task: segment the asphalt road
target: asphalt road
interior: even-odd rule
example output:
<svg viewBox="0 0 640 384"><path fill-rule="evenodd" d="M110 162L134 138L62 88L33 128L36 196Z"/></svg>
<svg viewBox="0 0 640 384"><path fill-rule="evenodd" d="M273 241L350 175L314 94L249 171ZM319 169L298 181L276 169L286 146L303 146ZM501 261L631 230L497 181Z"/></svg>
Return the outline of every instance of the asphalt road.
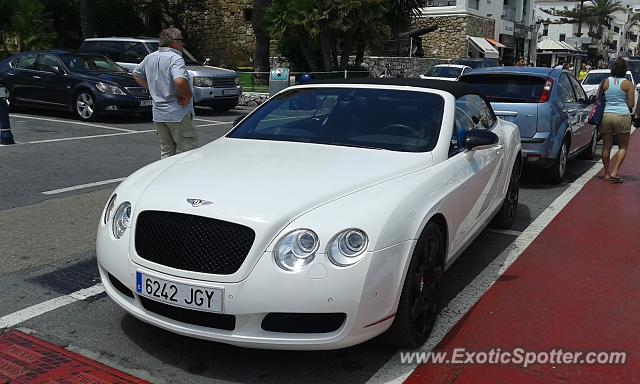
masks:
<svg viewBox="0 0 640 384"><path fill-rule="evenodd" d="M95 264L95 233L101 210L117 182L66 190L65 188L124 178L141 167L159 159L159 146L153 125L148 117L123 117L87 124L74 120L70 113L24 109L11 114L12 132L18 144L0 147L0 258L0 317L98 282ZM153 382L182 383L282 383L286 382L325 383L365 383L393 356L396 350L378 339L354 347L336 351L300 352L250 350L179 336L148 325L128 315L103 294L30 319L16 326L39 337ZM569 161L566 183L555 186L544 183L538 172L526 169L523 179L517 221L510 232L485 230L446 274L445 299L450 300L468 284L575 180L594 164L589 161ZM236 118L251 111L246 108L238 108L222 114L203 109L197 109L196 123L201 145L210 142L227 132Z"/></svg>

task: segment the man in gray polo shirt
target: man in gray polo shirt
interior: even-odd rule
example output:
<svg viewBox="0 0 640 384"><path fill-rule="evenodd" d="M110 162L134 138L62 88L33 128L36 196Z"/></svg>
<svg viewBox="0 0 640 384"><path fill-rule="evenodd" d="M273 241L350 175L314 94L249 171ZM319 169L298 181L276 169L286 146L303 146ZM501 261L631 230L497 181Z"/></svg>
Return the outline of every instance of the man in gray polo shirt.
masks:
<svg viewBox="0 0 640 384"><path fill-rule="evenodd" d="M189 77L182 54L184 45L181 31L175 28L169 28L162 31L159 36L159 49L145 57L143 61L134 69L133 74L135 81L143 87L149 90L153 100L153 119L160 140L161 150L161 158L166 158L175 154L191 150L198 147L197 136L193 123L194 111Z"/></svg>

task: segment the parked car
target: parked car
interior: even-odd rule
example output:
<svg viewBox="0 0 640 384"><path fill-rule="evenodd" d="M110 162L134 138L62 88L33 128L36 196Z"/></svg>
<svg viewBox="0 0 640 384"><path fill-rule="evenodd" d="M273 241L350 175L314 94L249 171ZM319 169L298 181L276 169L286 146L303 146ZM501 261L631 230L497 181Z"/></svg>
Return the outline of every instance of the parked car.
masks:
<svg viewBox="0 0 640 384"><path fill-rule="evenodd" d="M588 97L595 96L597 95L597 91L601 82L605 79L611 76L611 69L596 69L588 72L587 76L582 80L581 84L584 90ZM630 71L626 71L626 78L630 81L635 85L636 84Z"/></svg>
<svg viewBox="0 0 640 384"><path fill-rule="evenodd" d="M415 348L425 342L435 322L443 273L492 219L499 226L508 227L513 221L518 202L521 162L518 126L495 117L488 102L464 85L453 82L409 79L350 79L290 87L278 93L235 125L227 135L203 147L150 164L121 182L108 201L99 222L96 245L99 270L107 293L119 306L143 321L180 334L242 346L275 349L336 349L360 343L387 331L390 340L405 348Z"/></svg>
<svg viewBox="0 0 640 384"><path fill-rule="evenodd" d="M597 137L596 127L587 122L593 100L589 100L581 85L569 72L558 69L529 67L499 67L493 68L476 69L470 73L462 76L459 80L472 86L478 92L485 95L490 101L497 115L517 124L520 131L524 156L528 164L546 168L551 182L560 183L564 178L566 169L567 159L574 156L581 155L586 158L593 159L596 153Z"/></svg>
<svg viewBox="0 0 640 384"><path fill-rule="evenodd" d="M418 76L423 79L446 80L451 81L455 81L460 76L465 73L470 71L471 67L465 65L455 64L441 64L433 66L430 70L423 75Z"/></svg>
<svg viewBox="0 0 640 384"><path fill-rule="evenodd" d="M25 52L14 55L0 62L0 81L9 91L9 102L11 106L21 104L45 108L70 109L82 120L94 120L99 116L105 114L119 114L151 112L152 101L147 91L136 83L131 75L105 56L94 54L79 53L57 50L49 51Z"/></svg>
<svg viewBox="0 0 640 384"><path fill-rule="evenodd" d="M474 69L476 68L497 67L499 66L497 59L481 58L460 58L462 59L454 60L454 64L466 65Z"/></svg>
<svg viewBox="0 0 640 384"><path fill-rule="evenodd" d="M235 71L202 64L197 60L185 49L183 55L191 80L194 104L201 106L207 106L219 111L225 111L236 106L242 93L238 75ZM157 50L159 45L158 38L106 37L104 38L93 38L85 39L78 50L86 52L93 52L106 55L123 67L131 71L143 60L146 55Z"/></svg>

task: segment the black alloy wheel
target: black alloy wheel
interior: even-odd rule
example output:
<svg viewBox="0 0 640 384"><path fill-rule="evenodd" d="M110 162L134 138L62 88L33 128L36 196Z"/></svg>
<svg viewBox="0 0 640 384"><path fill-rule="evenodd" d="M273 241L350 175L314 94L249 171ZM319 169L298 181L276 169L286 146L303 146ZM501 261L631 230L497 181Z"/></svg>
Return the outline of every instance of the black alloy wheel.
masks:
<svg viewBox="0 0 640 384"><path fill-rule="evenodd" d="M445 245L442 233L436 223L430 222L425 228L414 250L406 276L394 321L386 335L387 339L393 344L400 348L413 349L420 347L426 342L434 326L439 310L442 280L444 272Z"/></svg>
<svg viewBox="0 0 640 384"><path fill-rule="evenodd" d="M510 228L514 221L518 206L519 198L519 185L522 167L522 157L519 153L513 166L505 199L500 210L493 219L493 225L499 228L506 229Z"/></svg>

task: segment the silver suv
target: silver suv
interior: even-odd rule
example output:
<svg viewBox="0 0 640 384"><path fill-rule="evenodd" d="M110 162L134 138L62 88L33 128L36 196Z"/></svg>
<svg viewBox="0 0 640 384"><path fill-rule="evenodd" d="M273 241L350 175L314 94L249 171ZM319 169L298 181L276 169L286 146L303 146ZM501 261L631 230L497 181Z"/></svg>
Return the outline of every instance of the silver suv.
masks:
<svg viewBox="0 0 640 384"><path fill-rule="evenodd" d="M214 110L225 111L236 106L242 91L236 71L201 64L185 49L183 55L190 76L195 105L212 107ZM123 67L130 71L150 53L156 51L159 45L158 39L152 38L110 37L106 38L93 38L85 39L78 51L97 53L107 56Z"/></svg>

